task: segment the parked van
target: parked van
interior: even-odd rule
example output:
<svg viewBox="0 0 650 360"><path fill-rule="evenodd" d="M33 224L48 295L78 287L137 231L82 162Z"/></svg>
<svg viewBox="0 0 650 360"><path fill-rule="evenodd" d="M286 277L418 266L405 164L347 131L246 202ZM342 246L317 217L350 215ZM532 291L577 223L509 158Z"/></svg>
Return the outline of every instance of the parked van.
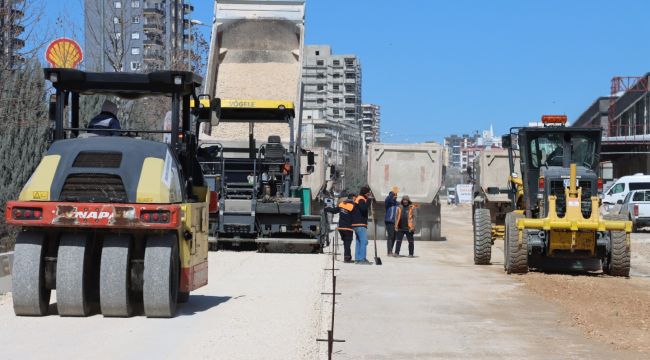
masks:
<svg viewBox="0 0 650 360"><path fill-rule="evenodd" d="M650 175L638 174L634 174L636 175L624 176L617 180L608 190L604 195L603 200L603 204L609 208L623 201L630 191L639 190L650 190Z"/></svg>

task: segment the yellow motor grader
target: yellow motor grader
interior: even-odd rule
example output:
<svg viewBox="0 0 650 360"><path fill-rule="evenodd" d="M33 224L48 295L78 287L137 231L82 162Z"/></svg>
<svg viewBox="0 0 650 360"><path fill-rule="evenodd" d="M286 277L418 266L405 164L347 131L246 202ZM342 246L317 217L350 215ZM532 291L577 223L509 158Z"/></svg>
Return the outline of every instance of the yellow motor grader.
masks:
<svg viewBox="0 0 650 360"><path fill-rule="evenodd" d="M630 235L633 223L613 217L602 218L599 211L600 199L602 192L602 180L599 176L599 158L602 130L594 128L580 128L566 127L567 117L562 115L548 115L542 117L542 126L534 127L513 128L503 139L503 146L508 149L510 170L510 197L514 210L506 214L504 241L504 267L507 273L527 273L530 267L539 269L588 270L594 262L599 262L604 272L613 276L628 276L630 269ZM518 155L520 162L520 171L515 171L515 160Z"/></svg>

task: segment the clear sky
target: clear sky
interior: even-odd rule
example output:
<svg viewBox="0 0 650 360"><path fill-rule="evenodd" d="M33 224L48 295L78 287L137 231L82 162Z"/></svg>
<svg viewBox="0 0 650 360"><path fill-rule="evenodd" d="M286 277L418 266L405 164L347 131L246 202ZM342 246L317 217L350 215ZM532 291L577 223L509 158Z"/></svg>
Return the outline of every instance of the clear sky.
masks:
<svg viewBox="0 0 650 360"><path fill-rule="evenodd" d="M438 140L451 133L468 133L489 128L492 123L497 134L505 133L509 127L537 120L545 113L565 113L573 121L599 96L608 95L611 77L615 75L642 75L650 70L650 54L648 24L650 1L644 0L452 0L307 0L306 44L331 44L336 53L355 53L361 58L363 75L363 101L382 105L382 140L389 142L415 142ZM79 19L82 15L78 0L46 0L49 13L58 13L64 7L75 12L69 17ZM211 23L213 4L212 0L194 0L195 18L206 23Z"/></svg>

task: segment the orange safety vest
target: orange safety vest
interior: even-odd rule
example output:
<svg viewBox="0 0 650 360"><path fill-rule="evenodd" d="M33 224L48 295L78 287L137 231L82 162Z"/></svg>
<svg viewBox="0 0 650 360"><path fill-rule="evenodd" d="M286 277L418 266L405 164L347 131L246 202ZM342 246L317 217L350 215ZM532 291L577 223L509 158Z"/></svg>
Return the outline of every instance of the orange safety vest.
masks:
<svg viewBox="0 0 650 360"><path fill-rule="evenodd" d="M410 231L415 231L414 220L413 222L414 218L413 214L415 206L411 205L408 208L408 226ZM399 225L402 213L403 206L399 205L397 211L395 225L395 229L399 231Z"/></svg>

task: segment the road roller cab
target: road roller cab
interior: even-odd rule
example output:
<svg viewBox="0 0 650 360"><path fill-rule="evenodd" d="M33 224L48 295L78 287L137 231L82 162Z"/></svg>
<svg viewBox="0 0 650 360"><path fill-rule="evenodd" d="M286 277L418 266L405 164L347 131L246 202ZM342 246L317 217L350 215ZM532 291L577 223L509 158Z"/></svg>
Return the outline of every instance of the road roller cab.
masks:
<svg viewBox="0 0 650 360"><path fill-rule="evenodd" d="M66 69L45 69L45 76L57 91L50 115L53 124L52 143L16 201L7 202L6 223L22 227L16 239L13 278L13 300L16 315L47 315L51 290L56 289L58 314L65 316L84 316L99 311L105 316L130 316L141 306L148 317L174 317L177 302L187 301L190 292L208 283L208 217L211 196L203 178L197 158L197 133L200 122L209 122L218 111L219 103L197 93L202 79L190 72L164 71L141 74L92 73ZM160 96L171 97L171 124L167 130L142 129L106 130L123 136L96 136L103 130L93 129L93 135L79 125L80 96L100 94L126 99ZM143 140L145 136L152 138L157 136L167 141Z"/></svg>
<svg viewBox="0 0 650 360"><path fill-rule="evenodd" d="M505 220L504 269L509 273L526 273L530 267L558 270L590 270L596 260L604 271L615 276L628 276L630 264L630 243L631 221L621 221L614 217L602 219L599 211L602 182L599 176L599 158L602 129L565 127L567 117L563 116L543 116L542 126L519 128L514 128L503 139L503 145L509 149L510 175L510 198L514 211L507 213ZM515 169L515 157L520 157L520 169Z"/></svg>

